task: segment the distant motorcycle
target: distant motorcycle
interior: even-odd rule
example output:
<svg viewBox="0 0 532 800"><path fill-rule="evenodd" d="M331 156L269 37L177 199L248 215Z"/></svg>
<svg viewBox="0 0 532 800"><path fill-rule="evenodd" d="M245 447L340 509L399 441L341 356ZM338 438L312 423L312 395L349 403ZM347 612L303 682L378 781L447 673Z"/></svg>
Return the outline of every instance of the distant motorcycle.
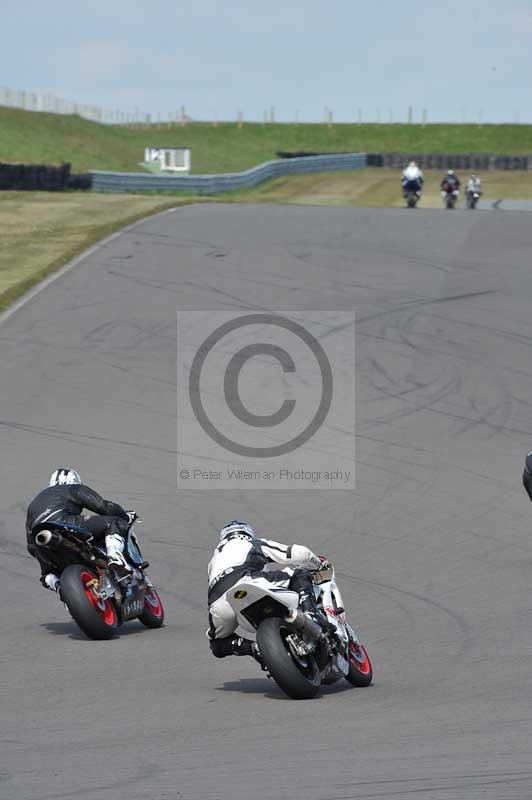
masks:
<svg viewBox="0 0 532 800"><path fill-rule="evenodd" d="M468 209L475 209L477 205L479 199L481 195L481 192L477 190L468 190L466 194L466 205Z"/></svg>
<svg viewBox="0 0 532 800"><path fill-rule="evenodd" d="M448 189L442 191L442 196L446 209L454 209L457 203L459 195L459 189L448 188Z"/></svg>
<svg viewBox="0 0 532 800"><path fill-rule="evenodd" d="M128 620L137 619L146 627L157 628L162 626L164 619L164 611L159 595L147 577L146 572L149 565L142 557L136 536L131 529L138 518L134 512L128 512L129 520L124 553L132 568L131 573L124 578L118 579L109 567L105 548L95 543L91 534L77 525L64 522L47 522L35 528L35 543L48 551L51 562L57 564L61 571L60 582L60 595L72 617L84 633L93 640L112 639L118 627Z"/></svg>
<svg viewBox="0 0 532 800"><path fill-rule="evenodd" d="M421 196L421 191L422 187L420 182L417 180L407 180L402 184L403 192L403 196L406 202L407 208L415 208Z"/></svg>
<svg viewBox="0 0 532 800"><path fill-rule="evenodd" d="M355 631L348 623L332 565L328 564L324 568L313 573L314 591L318 607L330 624L327 631L298 609L298 593L288 590L281 590L272 583L270 589L256 586L253 581L243 578L228 591L226 597L236 613L240 627L256 632L256 637L264 667L282 690L292 699L308 699L315 696L322 683L331 684L344 678L354 686L367 687L372 681L372 668L368 654Z"/></svg>

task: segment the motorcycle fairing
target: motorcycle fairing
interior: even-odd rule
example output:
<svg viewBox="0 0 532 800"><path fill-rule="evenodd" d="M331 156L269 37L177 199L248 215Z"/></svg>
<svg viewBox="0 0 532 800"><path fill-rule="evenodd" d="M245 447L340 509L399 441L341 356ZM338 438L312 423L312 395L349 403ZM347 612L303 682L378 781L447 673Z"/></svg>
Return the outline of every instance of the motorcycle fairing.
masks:
<svg viewBox="0 0 532 800"><path fill-rule="evenodd" d="M226 599L236 613L239 625L249 631L255 631L257 626L251 621L257 618L257 608L256 604L269 599L271 603L271 613L268 613L268 605L264 604L259 622L266 616L286 616L288 611L297 611L299 600L299 596L297 592L277 586L264 578L256 578L244 577L226 592ZM255 609L249 608L255 605Z"/></svg>

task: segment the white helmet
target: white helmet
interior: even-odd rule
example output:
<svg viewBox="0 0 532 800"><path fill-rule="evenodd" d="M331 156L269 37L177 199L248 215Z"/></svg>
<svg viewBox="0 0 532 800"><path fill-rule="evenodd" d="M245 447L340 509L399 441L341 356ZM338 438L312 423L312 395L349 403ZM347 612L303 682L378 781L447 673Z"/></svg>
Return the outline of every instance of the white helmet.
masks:
<svg viewBox="0 0 532 800"><path fill-rule="evenodd" d="M230 538L234 535L242 535L254 540L255 536L255 533L252 527L248 523L236 520L233 520L225 525L220 531L219 540L221 542L228 538Z"/></svg>
<svg viewBox="0 0 532 800"><path fill-rule="evenodd" d="M74 470L68 467L60 467L53 472L50 478L49 485L51 487L60 485L75 484L81 484L82 482L78 473Z"/></svg>

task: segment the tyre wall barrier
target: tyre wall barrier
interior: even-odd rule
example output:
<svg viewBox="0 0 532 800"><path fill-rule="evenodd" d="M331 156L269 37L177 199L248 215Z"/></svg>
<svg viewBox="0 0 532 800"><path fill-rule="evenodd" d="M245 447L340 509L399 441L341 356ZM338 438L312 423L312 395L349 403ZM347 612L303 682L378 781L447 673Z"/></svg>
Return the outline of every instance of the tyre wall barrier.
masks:
<svg viewBox="0 0 532 800"><path fill-rule="evenodd" d="M327 154L311 157L303 157L267 162L245 171L236 173L205 175L166 176L143 173L124 173L101 171L92 171L92 187L94 191L105 192L172 192L181 191L192 194L208 195L221 193L241 188L249 188L271 178L291 174L334 171L359 169L366 166L366 155L362 153L346 153L342 154Z"/></svg>
<svg viewBox="0 0 532 800"><path fill-rule="evenodd" d="M67 163L57 166L53 166L41 164L12 164L0 163L0 190L32 190L61 191L67 189L90 189L92 181L91 173L81 174L70 173L71 165Z"/></svg>
<svg viewBox="0 0 532 800"><path fill-rule="evenodd" d="M465 154L449 153L438 153L392 152L390 153L367 153L367 165L374 167L384 167L402 169L411 160L415 160L421 168L442 170L451 169L476 170L527 170L532 169L532 155L513 156L485 153L469 153Z"/></svg>

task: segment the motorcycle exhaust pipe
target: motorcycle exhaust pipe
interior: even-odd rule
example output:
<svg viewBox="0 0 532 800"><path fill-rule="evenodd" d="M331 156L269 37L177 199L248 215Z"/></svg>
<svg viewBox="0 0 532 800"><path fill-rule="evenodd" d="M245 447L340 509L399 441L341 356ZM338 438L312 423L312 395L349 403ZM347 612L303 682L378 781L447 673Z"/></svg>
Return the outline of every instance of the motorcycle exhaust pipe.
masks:
<svg viewBox="0 0 532 800"><path fill-rule="evenodd" d="M322 628L310 619L304 614L298 610L294 611L290 611L286 618L286 622L289 624L296 630L307 635L316 641L322 637Z"/></svg>
<svg viewBox="0 0 532 800"><path fill-rule="evenodd" d="M52 548L57 547L62 543L62 536L58 533L47 530L41 530L35 537L35 541L37 545L44 547Z"/></svg>

